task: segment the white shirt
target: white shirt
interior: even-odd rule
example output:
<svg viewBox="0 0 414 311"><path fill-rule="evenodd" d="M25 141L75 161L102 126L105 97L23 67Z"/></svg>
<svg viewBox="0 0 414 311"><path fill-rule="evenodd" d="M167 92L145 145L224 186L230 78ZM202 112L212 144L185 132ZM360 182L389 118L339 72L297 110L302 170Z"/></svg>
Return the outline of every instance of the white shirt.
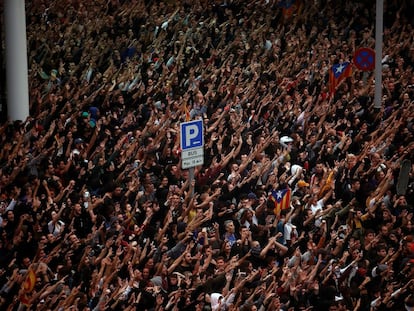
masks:
<svg viewBox="0 0 414 311"><path fill-rule="evenodd" d="M315 215L318 211L322 211L324 206L324 201L325 200L321 199L316 202L316 203L311 205L310 208L312 211L313 215ZM319 227L321 225L322 217L319 217L315 219L315 226Z"/></svg>
<svg viewBox="0 0 414 311"><path fill-rule="evenodd" d="M59 235L59 234L63 228L64 224L64 222L60 220L58 220L55 224L53 221L49 221L48 226L49 233L53 234L55 236Z"/></svg>

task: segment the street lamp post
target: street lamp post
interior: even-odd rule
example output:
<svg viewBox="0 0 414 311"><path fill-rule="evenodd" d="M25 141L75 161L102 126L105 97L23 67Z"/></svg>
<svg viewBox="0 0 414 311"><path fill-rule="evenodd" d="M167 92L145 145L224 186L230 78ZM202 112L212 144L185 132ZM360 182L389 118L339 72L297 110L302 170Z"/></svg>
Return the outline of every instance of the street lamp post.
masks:
<svg viewBox="0 0 414 311"><path fill-rule="evenodd" d="M375 89L374 104L374 108L380 109L382 105L382 54L383 32L383 0L376 0L376 21L375 44Z"/></svg>
<svg viewBox="0 0 414 311"><path fill-rule="evenodd" d="M25 0L5 0L4 7L5 33L6 67L6 90L8 117L10 121L14 121L18 120L25 121L29 114L28 70L27 57L25 2Z"/></svg>

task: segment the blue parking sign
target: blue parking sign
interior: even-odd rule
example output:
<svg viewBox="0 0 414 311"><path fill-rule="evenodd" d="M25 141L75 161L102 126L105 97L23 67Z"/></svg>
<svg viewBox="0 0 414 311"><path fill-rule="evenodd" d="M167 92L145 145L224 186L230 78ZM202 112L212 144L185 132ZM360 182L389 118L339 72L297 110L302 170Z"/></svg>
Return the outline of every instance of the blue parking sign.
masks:
<svg viewBox="0 0 414 311"><path fill-rule="evenodd" d="M187 122L180 123L181 139L181 149L184 150L188 149L195 148L203 147L204 142L203 139L203 120L199 119L200 120L195 120Z"/></svg>

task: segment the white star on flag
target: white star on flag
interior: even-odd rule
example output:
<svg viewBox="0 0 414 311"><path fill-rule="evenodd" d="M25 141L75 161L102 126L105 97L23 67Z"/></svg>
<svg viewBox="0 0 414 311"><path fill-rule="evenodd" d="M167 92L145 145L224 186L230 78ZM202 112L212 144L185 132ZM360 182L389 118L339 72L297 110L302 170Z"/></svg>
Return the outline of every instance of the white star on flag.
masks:
<svg viewBox="0 0 414 311"><path fill-rule="evenodd" d="M343 69L344 71L345 66L341 63L336 69L336 73L342 73Z"/></svg>
<svg viewBox="0 0 414 311"><path fill-rule="evenodd" d="M279 191L277 193L277 199L281 199L282 197L282 193L283 192Z"/></svg>

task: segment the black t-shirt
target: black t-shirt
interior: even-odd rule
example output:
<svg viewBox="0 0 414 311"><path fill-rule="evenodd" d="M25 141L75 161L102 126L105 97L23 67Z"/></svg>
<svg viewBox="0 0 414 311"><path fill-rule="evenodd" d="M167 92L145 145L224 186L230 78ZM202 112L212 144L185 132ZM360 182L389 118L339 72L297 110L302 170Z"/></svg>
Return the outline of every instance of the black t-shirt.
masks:
<svg viewBox="0 0 414 311"><path fill-rule="evenodd" d="M79 239L86 238L87 236L91 231L92 226L92 222L89 214L86 209L82 207L80 215L74 217L73 225L76 234Z"/></svg>

